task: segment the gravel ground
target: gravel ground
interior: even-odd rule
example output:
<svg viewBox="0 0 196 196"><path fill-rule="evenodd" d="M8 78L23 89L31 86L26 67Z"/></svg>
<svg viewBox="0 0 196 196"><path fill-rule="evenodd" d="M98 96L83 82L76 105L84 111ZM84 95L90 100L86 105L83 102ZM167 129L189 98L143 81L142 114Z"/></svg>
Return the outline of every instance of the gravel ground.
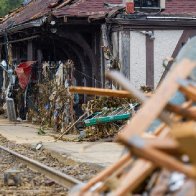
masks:
<svg viewBox="0 0 196 196"><path fill-rule="evenodd" d="M15 159L16 158L3 151L0 151L0 195L26 196L26 195L30 196L39 195L37 196L52 195L52 196L59 195L67 195L68 190L65 188L57 184L38 173L30 170L24 165ZM0 145L7 147L21 154L38 161L44 164L60 171L64 173L72 176L77 179L82 181L86 181L99 172L103 169L98 166L89 164L79 163L74 161L67 158L62 160L54 158L48 151L44 149L37 151L33 148L27 145L19 145L12 142L8 141L0 135ZM4 184L4 173L8 170L15 170L19 171L19 175L21 176L21 185L17 187L17 186L12 185L12 183L8 186Z"/></svg>

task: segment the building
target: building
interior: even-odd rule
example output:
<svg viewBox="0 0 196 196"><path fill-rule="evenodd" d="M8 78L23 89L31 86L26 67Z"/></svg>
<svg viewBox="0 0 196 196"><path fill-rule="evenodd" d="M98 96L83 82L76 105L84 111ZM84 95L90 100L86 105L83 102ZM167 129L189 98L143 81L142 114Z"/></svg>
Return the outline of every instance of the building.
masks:
<svg viewBox="0 0 196 196"><path fill-rule="evenodd" d="M120 60L121 66L121 70L131 81L135 86L139 88L144 85L156 88L160 81L166 74L172 63L169 63L166 69L163 65L163 60L168 57L172 57L175 58L180 49L189 38L196 35L196 2L193 0L153 0L140 1L142 0L135 0L135 12L131 14L127 14L123 11L120 10L107 19L107 24L109 27L112 39L113 51L114 56Z"/></svg>
<svg viewBox="0 0 196 196"><path fill-rule="evenodd" d="M75 66L75 76L78 85L97 86L103 86L104 71L101 36L102 38L101 26L105 21L105 16L112 10L104 5L104 0L95 1L93 0L84 0L80 1L70 0L65 1L53 0L34 0L25 2L23 6L9 14L1 21L0 28L0 38L1 54L0 59L5 59L11 51L11 60L17 63L27 60L34 60L38 61L38 67L41 66L41 62L46 61L63 61L67 59L73 59ZM108 0L109 3L120 3L120 0Z"/></svg>
<svg viewBox="0 0 196 196"><path fill-rule="evenodd" d="M135 12L130 14L126 14L122 0L101 0L97 1L91 0L69 0L65 1L57 0L35 0L31 1L26 1L24 6L12 12L1 21L0 28L0 46L1 48L0 59L5 59L12 50L12 59L17 63L26 60L34 60L38 61L38 68L42 61L63 61L67 59L73 59L75 66L75 76L78 85L91 86L105 86L104 78L105 70L110 69L113 65L114 61L119 62L117 67L126 75L137 88L141 86L148 86L156 88L160 81L166 74L171 64L170 62L166 69L163 65L163 60L168 57L175 57L183 44L196 33L196 4L194 0L135 0ZM109 50L109 56L106 55ZM104 46L105 52L102 51ZM6 47L8 48L6 53Z"/></svg>

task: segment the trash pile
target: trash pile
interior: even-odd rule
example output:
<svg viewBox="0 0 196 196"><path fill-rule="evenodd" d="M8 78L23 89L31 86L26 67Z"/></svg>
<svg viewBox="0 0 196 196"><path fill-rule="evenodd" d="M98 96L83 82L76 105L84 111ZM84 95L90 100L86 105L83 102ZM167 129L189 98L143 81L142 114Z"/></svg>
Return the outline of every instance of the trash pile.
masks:
<svg viewBox="0 0 196 196"><path fill-rule="evenodd" d="M40 95L34 101L34 108L30 107L29 111L28 112L28 120L34 123L34 124L38 124L45 128L53 127L55 131L65 130L64 129L65 127L69 125L69 123L73 121L73 116L70 115L71 113L70 103L73 101L73 98L69 93L68 89L65 89L64 86L57 86L55 82L56 81L50 81L49 83L41 84L36 85L37 92L36 95Z"/></svg>
<svg viewBox="0 0 196 196"><path fill-rule="evenodd" d="M83 111L89 110L89 113L99 112L104 108L108 108L112 110L113 108L117 108L123 105L129 105L129 104L138 102L139 101L135 98L126 98L110 97L101 97L88 101L88 103L87 104L83 104L82 107Z"/></svg>
<svg viewBox="0 0 196 196"><path fill-rule="evenodd" d="M114 97L116 98L106 97L101 97L88 101L87 105L86 103L82 105L83 112L88 111L88 117L83 120L85 124L83 130L85 130L85 137L82 138L82 140L89 141L94 141L105 138L114 137L122 128L127 122L131 116L135 111L133 107L132 109L130 106L131 105L139 102L136 99L132 98L120 98ZM112 120L112 117L123 115L128 113L130 115L125 119L116 119Z"/></svg>
<svg viewBox="0 0 196 196"><path fill-rule="evenodd" d="M184 46L175 61L171 70L165 79L160 85L157 91L152 96L147 97L140 91L133 88L125 78L119 73L112 71L107 74L107 77L124 87L124 89L135 95L142 104L140 110L134 115L130 121L122 130L120 134L118 134L117 139L125 148L125 152L119 160L115 163L98 174L80 188L70 194L83 196L92 195L138 195L161 196L168 195L173 196L188 195L192 196L196 195L196 158L194 149L196 148L196 109L195 105L196 97L196 37L194 37ZM149 127L159 118L160 123L156 125L156 129L152 132L148 132Z"/></svg>
<svg viewBox="0 0 196 196"><path fill-rule="evenodd" d="M53 127L55 131L59 132L64 130L74 119L74 112L73 108L74 96L69 93L69 87L72 83L72 76L73 62L69 60L64 63L52 64L52 65L46 62L43 63L42 68L42 75L43 77L42 82L31 87L31 93L28 97L28 105L29 107L27 117L28 115L28 120L36 124L41 125L42 130L49 127Z"/></svg>

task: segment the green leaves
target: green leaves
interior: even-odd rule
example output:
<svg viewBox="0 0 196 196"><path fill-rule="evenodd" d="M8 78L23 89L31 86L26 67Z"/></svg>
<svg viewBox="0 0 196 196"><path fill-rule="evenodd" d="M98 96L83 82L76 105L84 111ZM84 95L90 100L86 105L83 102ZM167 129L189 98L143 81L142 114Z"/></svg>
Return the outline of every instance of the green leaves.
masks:
<svg viewBox="0 0 196 196"><path fill-rule="evenodd" d="M23 1L24 0L0 0L0 15L1 17L6 15L7 14L12 10L20 6Z"/></svg>

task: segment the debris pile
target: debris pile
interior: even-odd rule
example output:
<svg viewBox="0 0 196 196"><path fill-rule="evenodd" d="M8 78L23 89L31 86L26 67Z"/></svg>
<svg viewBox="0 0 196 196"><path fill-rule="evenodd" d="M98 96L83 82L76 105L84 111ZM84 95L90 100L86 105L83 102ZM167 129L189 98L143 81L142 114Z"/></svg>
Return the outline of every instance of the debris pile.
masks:
<svg viewBox="0 0 196 196"><path fill-rule="evenodd" d="M90 113L99 112L104 108L107 108L111 110L115 108L121 107L122 105L126 105L128 106L129 104L138 102L138 100L134 98L126 98L110 97L101 97L88 101L88 103L87 104L83 104L82 107L83 111L84 111L88 110Z"/></svg>
<svg viewBox="0 0 196 196"><path fill-rule="evenodd" d="M54 81L50 81L49 83L37 85L37 89L39 96L34 103L36 108L36 110L32 108L29 109L28 118L28 120L33 121L31 122L39 124L45 128L50 127L54 127L56 131L64 129L71 121L70 108L70 104L74 98L69 94L68 89L65 89L64 86L57 86ZM67 111L69 115L66 113Z"/></svg>
<svg viewBox="0 0 196 196"><path fill-rule="evenodd" d="M70 73L73 66L73 62L68 61L65 63L60 63L56 68L54 64L52 67L47 63L43 63L43 81L40 83L33 86L32 89L33 93L28 98L29 104L28 119L34 123L40 124L43 129L49 127L53 127L55 131L63 131L73 121L74 117L74 113L73 109L74 96L69 93L69 86L71 83L70 79L71 79ZM51 77L51 69L58 69L55 71Z"/></svg>
<svg viewBox="0 0 196 196"><path fill-rule="evenodd" d="M114 97L116 98L106 97L99 97L99 98L88 101L88 103L82 105L82 109L85 111L89 111L89 115L85 120L84 118L84 122L88 121L93 120L91 121L96 120L92 125L90 123L84 127L85 133L85 138L82 140L95 141L103 138L114 137L127 122L127 121L131 116L131 115L126 119L118 120L114 120L114 121L110 120L106 121L106 117L112 119L112 116L118 115L122 115L128 113L134 113L134 108L130 108L130 105L134 104L138 102L136 99L132 98L122 98ZM102 117L102 122L101 120Z"/></svg>
<svg viewBox="0 0 196 196"><path fill-rule="evenodd" d="M188 195L192 196L196 195L196 158L194 149L196 148L196 131L195 133L196 121L195 105L196 97L196 37L190 40L183 48L177 58L169 74L161 84L158 89L151 97L147 97L140 91L133 88L129 83L120 73L113 71L106 74L109 78L122 85L125 89L138 98L143 105L117 137L117 140L126 147L125 153L118 161L108 168L107 168L84 185L75 195L80 195L84 196L91 195L146 195L153 196L158 195L162 196L167 195L175 196L182 195ZM159 118L160 122L154 131L148 132L149 127ZM184 98L179 100L179 95Z"/></svg>

